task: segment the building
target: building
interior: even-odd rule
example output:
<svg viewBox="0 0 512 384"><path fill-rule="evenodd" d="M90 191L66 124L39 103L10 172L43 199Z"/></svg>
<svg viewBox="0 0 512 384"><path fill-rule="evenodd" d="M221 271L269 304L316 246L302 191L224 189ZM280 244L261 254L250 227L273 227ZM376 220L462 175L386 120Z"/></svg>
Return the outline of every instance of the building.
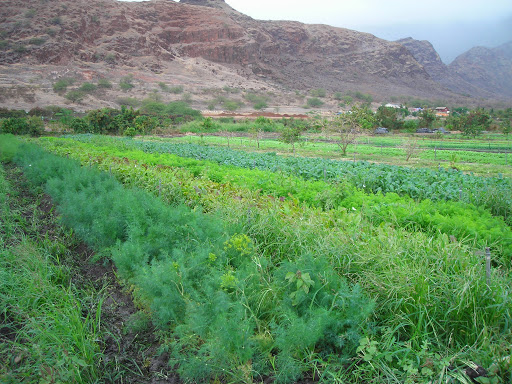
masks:
<svg viewBox="0 0 512 384"><path fill-rule="evenodd" d="M449 109L446 107L436 107L434 111L437 117L448 117L450 113Z"/></svg>

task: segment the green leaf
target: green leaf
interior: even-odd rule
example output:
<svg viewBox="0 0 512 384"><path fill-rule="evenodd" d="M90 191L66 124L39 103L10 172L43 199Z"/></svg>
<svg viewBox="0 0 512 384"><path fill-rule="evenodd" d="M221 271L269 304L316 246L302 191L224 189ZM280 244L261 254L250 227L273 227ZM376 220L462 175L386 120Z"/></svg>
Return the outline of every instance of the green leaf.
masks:
<svg viewBox="0 0 512 384"><path fill-rule="evenodd" d="M296 276L296 274L292 272L288 272L285 277L285 279L289 281L290 283L293 282Z"/></svg>

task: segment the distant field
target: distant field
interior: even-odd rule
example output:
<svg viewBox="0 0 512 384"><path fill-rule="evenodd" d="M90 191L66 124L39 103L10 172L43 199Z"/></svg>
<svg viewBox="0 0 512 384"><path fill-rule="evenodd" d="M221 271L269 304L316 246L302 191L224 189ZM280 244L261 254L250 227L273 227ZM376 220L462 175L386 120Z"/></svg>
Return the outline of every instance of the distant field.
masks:
<svg viewBox="0 0 512 384"><path fill-rule="evenodd" d="M454 167L463 172L472 172L479 175L502 176L512 177L512 141L508 140L502 135L490 135L485 138L472 139L462 138L455 135L440 139L429 136L411 135L395 135L387 137L365 136L359 137L355 143L348 146L347 153L343 158L338 147L334 142L335 138L329 138L316 134L305 135L300 144L296 146L296 156L319 157L346 160L363 160L378 163L382 163L412 167L445 168L450 168ZM179 142L226 146L236 149L247 151L275 152L287 155L292 155L291 147L275 138L268 138L259 140L259 149L255 140L246 136L238 137L232 136L228 137L224 136L198 135L190 135L171 138L147 138L167 142ZM407 161L403 144L412 141L417 143L420 150Z"/></svg>

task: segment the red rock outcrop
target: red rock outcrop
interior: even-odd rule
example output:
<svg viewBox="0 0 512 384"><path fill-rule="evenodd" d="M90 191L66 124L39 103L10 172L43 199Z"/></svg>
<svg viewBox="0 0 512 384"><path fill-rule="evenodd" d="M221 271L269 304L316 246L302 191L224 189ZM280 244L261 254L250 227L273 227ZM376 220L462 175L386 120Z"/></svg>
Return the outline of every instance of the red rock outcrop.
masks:
<svg viewBox="0 0 512 384"><path fill-rule="evenodd" d="M158 73L163 61L171 61L177 57L198 57L230 67L249 76L255 76L291 89L321 87L335 91L359 90L379 95L400 95L431 96L448 95L447 91L440 88L406 48L398 43L385 41L369 34L323 25L308 25L296 22L270 21L257 21L234 10L222 0L182 0L181 4L170 0L157 0L142 2L121 2L113 0L4 0L0 12L0 24L4 42L0 50L0 64L24 63L65 65L71 63L102 63L111 67L122 65L147 68Z"/></svg>

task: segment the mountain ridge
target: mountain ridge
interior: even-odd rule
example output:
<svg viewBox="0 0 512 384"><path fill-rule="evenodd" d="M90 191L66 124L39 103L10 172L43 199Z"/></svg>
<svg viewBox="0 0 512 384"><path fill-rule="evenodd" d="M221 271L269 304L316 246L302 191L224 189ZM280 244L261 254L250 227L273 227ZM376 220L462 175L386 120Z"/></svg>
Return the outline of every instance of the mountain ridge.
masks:
<svg viewBox="0 0 512 384"><path fill-rule="evenodd" d="M40 68L39 88L50 94L49 84L70 71L83 79L134 73L139 81L142 93L162 79L171 83L187 82L198 89L221 83L246 89L274 89L282 92L305 91L316 88L324 88L331 92L364 92L381 101L392 96L456 99L465 100L460 89L449 90L446 84L435 80L426 62L421 63L407 47L400 43L387 41L366 33L324 25L306 24L293 21L265 21L255 20L235 10L222 0L183 0L179 3L168 0L154 0L142 3L120 2L115 0L71 1L6 0L0 11L0 30L4 38L0 50L0 87L2 71L13 73L7 69L17 68L12 79L26 85L32 68ZM152 79L153 83L143 84L148 79Z"/></svg>

